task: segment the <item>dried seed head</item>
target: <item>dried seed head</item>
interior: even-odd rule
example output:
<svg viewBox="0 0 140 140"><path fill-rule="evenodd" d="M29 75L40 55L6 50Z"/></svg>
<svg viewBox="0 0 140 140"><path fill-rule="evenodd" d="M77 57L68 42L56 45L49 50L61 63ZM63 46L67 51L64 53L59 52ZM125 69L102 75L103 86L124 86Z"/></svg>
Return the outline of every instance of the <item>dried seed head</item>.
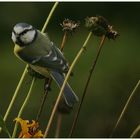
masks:
<svg viewBox="0 0 140 140"><path fill-rule="evenodd" d="M106 19L101 16L98 16L94 17L87 17L85 20L85 25L88 29L92 31L94 35L99 36L105 35L107 33L108 27L108 23Z"/></svg>
<svg viewBox="0 0 140 140"><path fill-rule="evenodd" d="M72 20L68 19L65 19L62 24L60 24L63 29L61 30L66 31L73 32L74 31L79 27L80 23L81 22L76 22Z"/></svg>
<svg viewBox="0 0 140 140"><path fill-rule="evenodd" d="M93 32L93 34L97 36L101 36L105 35L107 38L112 39L116 39L116 38L119 34L118 35L117 31L113 30L113 27L112 26L108 24L108 22L104 17L100 16L95 16L97 17L87 17L85 20L85 25L89 30Z"/></svg>
<svg viewBox="0 0 140 140"><path fill-rule="evenodd" d="M109 30L106 35L108 38L109 39L113 39L114 40L119 36L118 32L114 30L112 26L108 25L110 26L108 26Z"/></svg>

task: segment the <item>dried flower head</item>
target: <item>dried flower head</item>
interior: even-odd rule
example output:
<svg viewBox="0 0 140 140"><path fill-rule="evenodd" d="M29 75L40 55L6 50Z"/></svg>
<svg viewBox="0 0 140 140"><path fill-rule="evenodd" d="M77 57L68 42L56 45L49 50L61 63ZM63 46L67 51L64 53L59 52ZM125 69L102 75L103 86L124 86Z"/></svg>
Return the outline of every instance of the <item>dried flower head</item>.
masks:
<svg viewBox="0 0 140 140"><path fill-rule="evenodd" d="M113 30L112 26L111 25L110 26L108 22L104 17L100 16L95 16L97 17L87 17L85 20L85 25L89 30L93 32L93 34L97 36L101 36L105 35L107 38L112 39L116 39L116 38L118 35L117 31Z"/></svg>
<svg viewBox="0 0 140 140"><path fill-rule="evenodd" d="M87 17L85 20L85 25L88 29L92 31L94 35L99 36L101 36L107 33L108 29L108 23L106 19L101 16L98 16L94 17Z"/></svg>
<svg viewBox="0 0 140 140"><path fill-rule="evenodd" d="M74 31L79 27L80 23L79 22L75 22L75 21L69 19L65 19L62 24L60 24L63 29L61 30L66 31L73 32Z"/></svg>
<svg viewBox="0 0 140 140"><path fill-rule="evenodd" d="M108 25L109 30L106 35L108 38L108 39L112 39L115 40L119 35L117 31L115 31L111 25Z"/></svg>
<svg viewBox="0 0 140 140"><path fill-rule="evenodd" d="M20 123L21 127L21 131L19 135L19 138L42 138L43 136L42 132L43 131L39 130L39 125L37 121L36 123L33 119L31 124L30 122L29 124L29 120L24 120L20 118L16 118L15 121L19 123Z"/></svg>

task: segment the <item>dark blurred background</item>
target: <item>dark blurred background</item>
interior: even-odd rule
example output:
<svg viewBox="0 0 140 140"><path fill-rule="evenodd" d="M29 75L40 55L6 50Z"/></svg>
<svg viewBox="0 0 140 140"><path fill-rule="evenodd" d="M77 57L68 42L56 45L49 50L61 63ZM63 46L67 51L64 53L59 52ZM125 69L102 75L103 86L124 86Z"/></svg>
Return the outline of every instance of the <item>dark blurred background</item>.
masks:
<svg viewBox="0 0 140 140"><path fill-rule="evenodd" d="M84 101L76 129L73 137L82 138L108 138L113 127L132 90L140 78L140 3L136 2L67 2L60 2L47 28L47 31L50 37L59 48L62 40L63 34L60 24L66 18L72 19L81 22L80 29L75 33L69 36L65 48L64 53L69 62L71 63L84 41L88 33L84 26L84 19L88 16L92 16L101 15L108 19L110 23L120 34L119 38L114 41L107 39L104 46L95 71L94 76L91 81L88 89L88 93ZM0 114L4 115L13 95L15 89L18 83L22 73L25 67L24 63L17 59L13 53L14 44L11 40L11 32L14 25L19 22L26 22L31 24L36 28L41 29L54 3L52 2L0 2L0 65ZM74 68L74 76L69 81L71 85L80 99L91 64L95 56L100 39L99 37L92 37L88 45L87 51L82 55L80 60ZM140 122L140 90L137 90L136 94L133 99L116 132L113 137L129 137L132 132ZM43 88L44 80L37 80L30 100L23 113L22 118L31 120L35 119L43 93ZM14 123L13 121L17 114L26 96L31 78L29 75L25 81L22 87L6 123L11 133L13 128ZM52 85L52 90L49 95L39 122L40 124L40 128L44 131L48 121L52 107L59 91L59 90L54 82ZM68 115L64 115L61 130L61 137L67 137L69 132L77 105L76 105L73 112ZM57 116L56 114L54 122L49 133L49 137L54 137L56 125ZM6 134L2 133L0 137L6 137Z"/></svg>

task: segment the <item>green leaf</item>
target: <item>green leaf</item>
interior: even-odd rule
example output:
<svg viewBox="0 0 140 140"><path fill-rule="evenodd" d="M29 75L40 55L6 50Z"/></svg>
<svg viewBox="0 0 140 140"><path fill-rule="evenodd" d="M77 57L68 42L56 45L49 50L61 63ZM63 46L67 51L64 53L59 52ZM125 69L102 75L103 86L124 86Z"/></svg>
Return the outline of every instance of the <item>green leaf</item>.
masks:
<svg viewBox="0 0 140 140"><path fill-rule="evenodd" d="M0 126L4 132L6 132L8 135L10 139L11 137L11 136L8 129L7 128L2 116L0 114Z"/></svg>

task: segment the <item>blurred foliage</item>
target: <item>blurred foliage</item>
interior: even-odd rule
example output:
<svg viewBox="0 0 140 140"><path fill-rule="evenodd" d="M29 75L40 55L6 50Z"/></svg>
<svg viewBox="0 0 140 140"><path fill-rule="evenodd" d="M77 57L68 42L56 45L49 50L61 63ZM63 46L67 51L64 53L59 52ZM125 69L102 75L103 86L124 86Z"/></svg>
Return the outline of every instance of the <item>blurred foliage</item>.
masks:
<svg viewBox="0 0 140 140"><path fill-rule="evenodd" d="M89 16L101 15L108 19L110 24L120 33L120 37L114 41L110 40L106 40L104 47L96 68L94 78L92 78L83 106L75 132L73 137L95 137L97 138L108 137L125 103L130 93L137 82L140 78L140 47L139 43L140 35L139 37L140 29L140 16L139 12L140 8L140 3L132 2L80 2L61 2L58 6L55 13L50 22L47 31L51 40L53 40L58 47L60 46L63 34L60 24L66 18L81 21L80 28L76 33L69 36L64 51L66 57L71 62L83 43L88 33L84 26L84 19ZM52 2L0 2L0 15L1 19L0 26L0 65L1 63L0 72L0 113L4 115L25 66L25 64L16 58L13 53L13 49L14 45L11 40L11 32L14 25L19 22L26 22L31 24L36 28L41 29L53 4ZM88 48L82 56L79 62L74 69L74 76L70 79L70 83L76 93L80 98L85 84L85 80L96 53L100 38L96 37L93 37L88 44ZM118 129L114 135L114 137L129 137L133 130L140 122L140 90L138 90L136 95L130 105ZM44 80L38 80L35 85L32 96L28 105L25 110L22 118L30 120L35 119L43 92L43 88ZM24 85L17 98L6 124L12 133L12 128L14 123L13 120L17 115L19 109L25 97L28 90L31 77L28 76L25 81ZM49 95L40 120L40 127L44 129L46 127L49 116L58 92L58 88L54 82L52 85L52 90ZM62 124L61 137L67 137L69 131L71 126L73 115L74 117L74 111L69 115L64 115ZM56 125L56 117L50 132L49 137L53 137ZM3 133L0 137L7 137Z"/></svg>

